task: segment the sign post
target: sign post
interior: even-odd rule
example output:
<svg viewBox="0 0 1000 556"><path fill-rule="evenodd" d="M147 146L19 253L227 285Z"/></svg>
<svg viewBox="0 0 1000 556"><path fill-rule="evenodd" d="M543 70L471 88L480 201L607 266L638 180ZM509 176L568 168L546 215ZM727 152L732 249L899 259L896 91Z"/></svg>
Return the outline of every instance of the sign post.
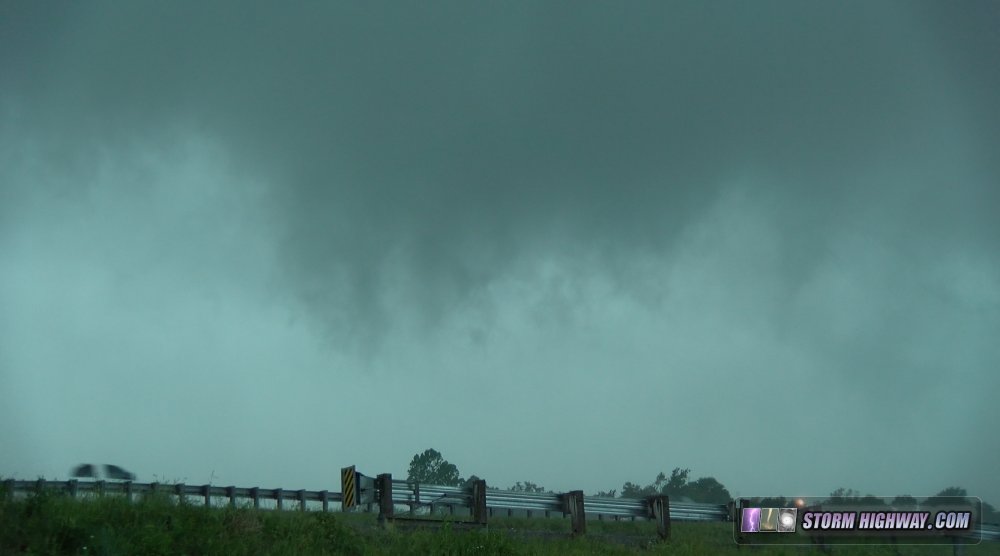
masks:
<svg viewBox="0 0 1000 556"><path fill-rule="evenodd" d="M357 471L354 465L341 469L341 477L342 511L350 511L362 504L371 504L374 502L375 486L375 480Z"/></svg>
<svg viewBox="0 0 1000 556"><path fill-rule="evenodd" d="M356 474L355 466L353 465L341 469L342 511L346 512L351 510L358 505Z"/></svg>

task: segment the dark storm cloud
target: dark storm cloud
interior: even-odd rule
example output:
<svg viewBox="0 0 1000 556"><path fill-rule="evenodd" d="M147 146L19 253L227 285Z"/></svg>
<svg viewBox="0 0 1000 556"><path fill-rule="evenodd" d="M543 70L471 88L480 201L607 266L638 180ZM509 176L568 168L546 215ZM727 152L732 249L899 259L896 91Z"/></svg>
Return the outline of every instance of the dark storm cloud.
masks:
<svg viewBox="0 0 1000 556"><path fill-rule="evenodd" d="M6 467L29 474L81 453L135 458L147 472L222 474L233 482L329 484L329 461L358 456L360 469L379 472L429 445L503 486L527 478L553 488L613 488L679 465L713 475L743 494L792 494L767 489L886 488L920 495L954 481L996 500L995 446L983 440L982 424L995 416L1000 318L999 142L1000 15L994 2L691 2L358 3L0 2L0 387L17 401L3 407ZM788 407L800 418L782 429L733 432L747 408ZM770 479L747 469L782 453L794 473ZM288 465L304 444L316 447L315 460ZM401 441L371 446L368 430L381 430ZM392 411L375 410L365 393L378 390ZM523 458L551 451L554 437L566 447L557 457ZM363 415L371 428L341 427ZM316 331L338 349L317 349ZM162 441L138 453L153 430ZM751 460L736 467L734 451Z"/></svg>
<svg viewBox="0 0 1000 556"><path fill-rule="evenodd" d="M282 239L287 287L322 320L367 332L384 327L392 311L382 294L389 269L406 277L414 301L430 321L520 263L560 253L601 253L604 268L628 277L633 253L669 256L679 232L702 216L722 189L739 177L753 191L778 200L769 214L788 232L778 239L784 253L775 278L793 290L809 280L838 230L858 225L902 244L923 259L959 240L987 256L998 231L987 207L996 200L996 167L986 146L999 126L981 90L997 81L986 54L998 44L985 21L995 21L995 7L954 17L939 26L934 11L911 3L821 2L646 3L364 4L304 3L280 9L270 3L89 3L7 5L4 12L3 97L27 134L43 142L53 162L84 168L95 148L155 140L167 129L197 129L222 140L246 171L266 178L276 191L273 219ZM952 93L974 77L979 88L956 100Z"/></svg>

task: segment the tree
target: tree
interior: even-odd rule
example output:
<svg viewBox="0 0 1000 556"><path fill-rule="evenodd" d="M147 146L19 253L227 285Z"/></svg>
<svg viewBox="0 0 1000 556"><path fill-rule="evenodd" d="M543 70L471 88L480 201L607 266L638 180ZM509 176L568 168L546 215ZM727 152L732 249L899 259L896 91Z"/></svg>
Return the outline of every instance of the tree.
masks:
<svg viewBox="0 0 1000 556"><path fill-rule="evenodd" d="M524 483L518 482L513 486L509 487L510 491L530 493L543 493L547 492L545 488L532 482L526 481Z"/></svg>
<svg viewBox="0 0 1000 556"><path fill-rule="evenodd" d="M689 491L690 486L688 483L689 469L674 468L669 479L663 482L666 478L662 472L658 476L655 484L659 493L672 497L680 498L681 497L690 496Z"/></svg>
<svg viewBox="0 0 1000 556"><path fill-rule="evenodd" d="M847 489L840 487L832 493L826 503L828 505L852 505L857 503L861 493L852 489Z"/></svg>
<svg viewBox="0 0 1000 556"><path fill-rule="evenodd" d="M651 485L644 487L631 482L626 482L623 486L621 496L623 498L643 498L652 496L656 493L653 486Z"/></svg>
<svg viewBox="0 0 1000 556"><path fill-rule="evenodd" d="M695 502L711 504L726 504L732 500L732 497L727 489L713 477L703 477L686 485L685 489L688 496Z"/></svg>
<svg viewBox="0 0 1000 556"><path fill-rule="evenodd" d="M984 502L982 504L982 515L981 520L983 523L996 524L1000 524L1000 514L995 507L988 503Z"/></svg>
<svg viewBox="0 0 1000 556"><path fill-rule="evenodd" d="M629 482L623 485L621 497L626 498L644 498L657 495L666 495L676 499L689 496L688 491L692 487L688 483L689 469L674 468L669 478L661 471L652 484L644 486ZM707 487L708 483L701 485Z"/></svg>
<svg viewBox="0 0 1000 556"><path fill-rule="evenodd" d="M967 497L967 493L966 489L959 487L948 487L939 492L938 494L929 498L925 501L924 505L929 506L941 506L951 504L958 502L954 497Z"/></svg>
<svg viewBox="0 0 1000 556"><path fill-rule="evenodd" d="M445 460L439 452L433 449L429 449L421 454L415 454L410 463L408 473L408 481L429 484L445 486L459 486L463 483L457 467Z"/></svg>

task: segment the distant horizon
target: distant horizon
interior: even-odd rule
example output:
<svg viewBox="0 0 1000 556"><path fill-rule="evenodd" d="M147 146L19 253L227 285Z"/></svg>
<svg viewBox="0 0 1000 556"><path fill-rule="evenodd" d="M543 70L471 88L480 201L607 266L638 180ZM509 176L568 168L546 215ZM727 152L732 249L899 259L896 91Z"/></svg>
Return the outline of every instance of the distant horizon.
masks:
<svg viewBox="0 0 1000 556"><path fill-rule="evenodd" d="M790 501L801 498L807 498L828 499L834 496L832 492L828 494L820 495L804 493L788 494L746 495L736 495L730 487L723 484L732 495L732 500L748 499L783 498ZM233 486L243 488L286 488L285 486L265 487L260 484L242 484L210 482L192 482L177 480L145 480L138 473L136 479L131 482L141 483L182 484L195 485ZM913 497L919 503L940 495L936 493L924 495L901 494L885 495L870 493L860 494L856 493L846 498L862 498L871 497L889 500L899 497ZM67 475L66 479L59 476L45 477L17 478L15 474L8 475L0 472L0 481L8 479L26 481L32 481L41 478L48 481L66 482L73 479ZM546 488L546 492L568 492L572 490L584 490L585 496L598 496L598 492L616 491L615 498L623 498L620 491L621 487L611 489L599 489L592 492L585 489L574 488L562 490L554 490ZM489 482L485 477L479 477L487 480L487 487L492 489L509 490L519 482L524 481L516 481L507 486L501 487ZM998 510L999 506L972 493L968 493L966 498L978 498L983 502L989 504ZM292 485L287 485L289 491L298 490L302 488L309 490L322 490L322 489ZM964 488L959 485L952 485L938 489L938 493L953 487ZM393 475L394 479L405 480L407 475ZM98 480L81 477L77 480L85 480L93 482ZM111 480L115 482L126 482L123 480ZM326 488L332 492L340 491ZM545 485L537 484L545 489ZM683 495L681 498L691 499ZM469 478L462 476L463 480ZM129 472L133 470L126 468Z"/></svg>

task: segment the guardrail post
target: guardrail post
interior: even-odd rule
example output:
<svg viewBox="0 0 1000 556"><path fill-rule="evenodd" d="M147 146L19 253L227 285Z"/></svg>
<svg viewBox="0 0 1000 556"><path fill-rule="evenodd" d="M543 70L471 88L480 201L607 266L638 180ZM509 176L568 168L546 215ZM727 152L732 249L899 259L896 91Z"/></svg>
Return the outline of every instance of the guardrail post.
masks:
<svg viewBox="0 0 1000 556"><path fill-rule="evenodd" d="M571 520L572 532L573 536L577 536L584 535L586 530L586 522L584 502L584 495L582 490L576 490L564 494L563 499L565 508L564 511L570 514Z"/></svg>
<svg viewBox="0 0 1000 556"><path fill-rule="evenodd" d="M77 496L77 489L78 487L76 479L72 479L67 482L70 496L75 499Z"/></svg>
<svg viewBox="0 0 1000 556"><path fill-rule="evenodd" d="M226 494L229 499L229 507L236 507L235 486L227 486L226 489Z"/></svg>
<svg viewBox="0 0 1000 556"><path fill-rule="evenodd" d="M174 485L174 491L178 498L178 505L186 504L185 487L184 483L178 483Z"/></svg>
<svg viewBox="0 0 1000 556"><path fill-rule="evenodd" d="M320 497L322 505L322 510L325 514L328 510L329 504L329 494L327 490L322 490L324 491L320 491Z"/></svg>
<svg viewBox="0 0 1000 556"><path fill-rule="evenodd" d="M378 520L380 524L384 525L389 522L394 518L394 508L392 494L392 475L388 473L377 475L376 483L379 505L379 513Z"/></svg>
<svg viewBox="0 0 1000 556"><path fill-rule="evenodd" d="M254 487L249 489L249 493L252 499L254 509L259 509L260 505L259 487Z"/></svg>
<svg viewBox="0 0 1000 556"><path fill-rule="evenodd" d="M650 517L657 522L657 528L659 537L664 540L670 539L670 520L669 497L665 495L660 495L649 498Z"/></svg>
<svg viewBox="0 0 1000 556"><path fill-rule="evenodd" d="M276 501L276 506L278 510L283 510L283 489L279 488L274 490L274 494Z"/></svg>
<svg viewBox="0 0 1000 556"><path fill-rule="evenodd" d="M4 485L5 495L8 501L13 501L14 497L14 479L7 479L3 481Z"/></svg>
<svg viewBox="0 0 1000 556"><path fill-rule="evenodd" d="M300 503L300 510L305 512L307 508L306 505L306 490L298 490L298 499Z"/></svg>
<svg viewBox="0 0 1000 556"><path fill-rule="evenodd" d="M123 489L125 497L128 502L132 502L133 498L133 485L132 481L125 481L123 485ZM103 485L101 485L100 490L101 494L103 494Z"/></svg>
<svg viewBox="0 0 1000 556"><path fill-rule="evenodd" d="M204 485L200 488L202 488L202 493L204 497L204 504L206 508L211 508L211 485Z"/></svg>
<svg viewBox="0 0 1000 556"><path fill-rule="evenodd" d="M487 525L486 496L486 481L481 479L472 482L472 513L473 521L482 525Z"/></svg>
<svg viewBox="0 0 1000 556"><path fill-rule="evenodd" d="M42 494L45 488L45 480L41 478L39 478L36 482L36 494L40 495L41 494Z"/></svg>

